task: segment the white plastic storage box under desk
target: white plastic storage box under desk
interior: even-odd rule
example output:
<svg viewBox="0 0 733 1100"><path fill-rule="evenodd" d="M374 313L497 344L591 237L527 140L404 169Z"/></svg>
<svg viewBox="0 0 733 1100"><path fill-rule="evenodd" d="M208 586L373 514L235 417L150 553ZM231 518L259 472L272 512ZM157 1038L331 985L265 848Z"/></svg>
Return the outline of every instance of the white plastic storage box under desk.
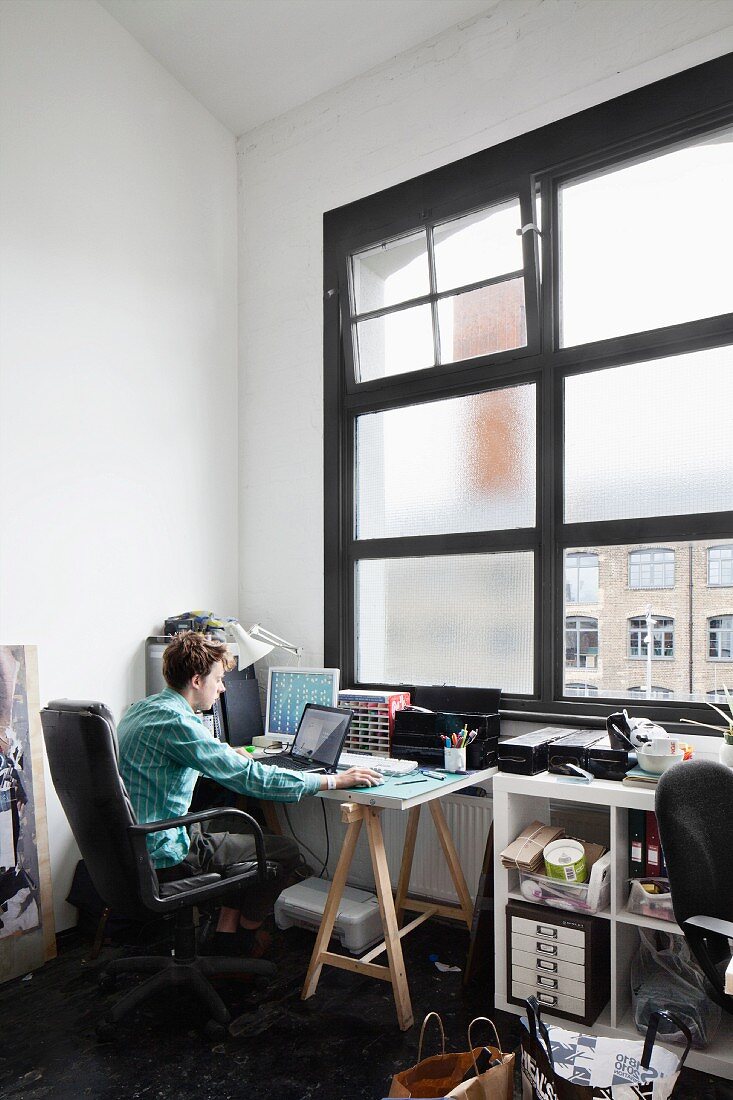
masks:
<svg viewBox="0 0 733 1100"><path fill-rule="evenodd" d="M345 886L340 902L333 933L347 951L353 954L359 954L384 938L377 896L369 892ZM278 928L285 929L294 926L317 931L321 921L331 883L314 876L283 891L276 900L274 908L275 920Z"/></svg>

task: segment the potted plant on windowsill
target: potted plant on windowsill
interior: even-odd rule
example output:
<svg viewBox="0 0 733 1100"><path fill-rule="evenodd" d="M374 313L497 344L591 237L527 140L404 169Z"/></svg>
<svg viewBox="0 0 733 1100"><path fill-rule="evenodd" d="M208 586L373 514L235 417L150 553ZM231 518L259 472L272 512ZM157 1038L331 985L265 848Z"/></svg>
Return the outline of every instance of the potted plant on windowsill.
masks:
<svg viewBox="0 0 733 1100"><path fill-rule="evenodd" d="M706 704L716 711L726 723L724 727L682 718L682 722L713 729L724 736L719 751L719 759L721 763L733 769L733 700L726 687L722 687L730 714L727 714L717 706L710 702Z"/></svg>

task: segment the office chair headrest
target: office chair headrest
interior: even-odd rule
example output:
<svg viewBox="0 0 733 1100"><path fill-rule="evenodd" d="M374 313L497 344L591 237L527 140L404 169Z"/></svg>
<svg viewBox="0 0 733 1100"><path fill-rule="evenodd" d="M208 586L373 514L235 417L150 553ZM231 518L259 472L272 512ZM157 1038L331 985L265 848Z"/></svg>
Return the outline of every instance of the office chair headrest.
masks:
<svg viewBox="0 0 733 1100"><path fill-rule="evenodd" d="M110 724L113 730L116 727L112 713L105 704L95 701L63 699L58 699L48 702L46 709L64 713L85 713L102 718Z"/></svg>

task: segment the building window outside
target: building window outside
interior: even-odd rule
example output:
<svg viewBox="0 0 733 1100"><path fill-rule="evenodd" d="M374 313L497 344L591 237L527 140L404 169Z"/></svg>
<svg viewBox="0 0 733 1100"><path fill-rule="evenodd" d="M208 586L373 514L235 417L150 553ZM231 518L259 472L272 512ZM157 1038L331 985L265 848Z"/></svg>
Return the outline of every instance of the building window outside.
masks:
<svg viewBox="0 0 733 1100"><path fill-rule="evenodd" d="M566 621L566 640L565 663L566 667L583 668L596 668L598 663L599 642L598 637L598 619L587 617L568 617Z"/></svg>
<svg viewBox="0 0 733 1100"><path fill-rule="evenodd" d="M567 604L590 604L597 603L598 599L599 580L598 555L590 553L567 552L565 556L565 599Z"/></svg>
<svg viewBox="0 0 733 1100"><path fill-rule="evenodd" d="M725 661L733 660L733 615L714 617L709 619L708 638L708 654L711 659Z"/></svg>
<svg viewBox="0 0 733 1100"><path fill-rule="evenodd" d="M670 689L654 686L651 689L651 694L649 696L645 687L637 686L628 689L627 695L633 699L642 699L650 697L656 699L671 699L673 696L673 691Z"/></svg>
<svg viewBox="0 0 733 1100"><path fill-rule="evenodd" d="M646 589L673 588L675 581L675 558L674 551L669 549L651 549L634 551L629 554L629 587L633 589Z"/></svg>
<svg viewBox="0 0 733 1100"><path fill-rule="evenodd" d="M596 126L565 119L326 214L324 221L324 442L326 538L325 658L350 682L366 687L438 681L485 687L488 666L520 708L540 703L559 708L562 697L619 692L624 660L647 658L646 621L629 602L628 590L673 588L666 617L655 620L650 643L653 660L674 657L674 620L686 621L682 591L686 569L710 544L728 538L733 507L733 452L713 452L708 441L727 432L733 344L733 288L725 267L733 244L733 222L720 229L731 247L704 231L708 195L727 196L733 187L733 59L723 58L672 78L675 94L652 87L593 109ZM542 659L565 636L565 668L598 669L599 633L610 648L614 622L621 635L604 657L605 684L565 684L553 663ZM627 447L630 406L651 409L674 445L674 477L667 449L646 443L638 429ZM733 546L720 545L708 555L708 584L733 584ZM717 651L730 651L730 631L711 625ZM657 689L690 700L689 677L685 685ZM563 614L583 604L598 617ZM623 247L598 249L599 239L625 242ZM698 659L705 660L704 632L698 628ZM644 291L628 293L628 279L644 282Z"/></svg>
<svg viewBox="0 0 733 1100"><path fill-rule="evenodd" d="M674 620L670 618L662 618L654 616L652 622L652 636L653 640L652 659L669 659L674 657ZM646 618L637 617L629 620L629 657L636 659L646 659L648 654L647 643L648 632Z"/></svg>
<svg viewBox="0 0 733 1100"><path fill-rule="evenodd" d="M722 688L717 688L706 692L706 700L713 703L727 703L726 694Z"/></svg>
<svg viewBox="0 0 733 1100"><path fill-rule="evenodd" d="M564 694L569 697L594 697L598 696L598 686L585 683L565 683Z"/></svg>
<svg viewBox="0 0 733 1100"><path fill-rule="evenodd" d="M713 586L733 586L733 544L711 547L708 552L708 585Z"/></svg>

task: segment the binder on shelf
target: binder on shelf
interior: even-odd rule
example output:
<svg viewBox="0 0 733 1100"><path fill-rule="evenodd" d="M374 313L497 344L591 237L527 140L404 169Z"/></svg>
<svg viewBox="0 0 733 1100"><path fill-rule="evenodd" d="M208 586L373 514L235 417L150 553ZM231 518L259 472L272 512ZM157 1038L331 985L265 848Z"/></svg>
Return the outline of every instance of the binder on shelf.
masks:
<svg viewBox="0 0 733 1100"><path fill-rule="evenodd" d="M662 873L662 851L656 816L653 811L646 811L646 866L645 873L646 877L659 877Z"/></svg>
<svg viewBox="0 0 733 1100"><path fill-rule="evenodd" d="M646 873L646 811L638 809L628 809L628 818L629 860L629 878L644 877Z"/></svg>

